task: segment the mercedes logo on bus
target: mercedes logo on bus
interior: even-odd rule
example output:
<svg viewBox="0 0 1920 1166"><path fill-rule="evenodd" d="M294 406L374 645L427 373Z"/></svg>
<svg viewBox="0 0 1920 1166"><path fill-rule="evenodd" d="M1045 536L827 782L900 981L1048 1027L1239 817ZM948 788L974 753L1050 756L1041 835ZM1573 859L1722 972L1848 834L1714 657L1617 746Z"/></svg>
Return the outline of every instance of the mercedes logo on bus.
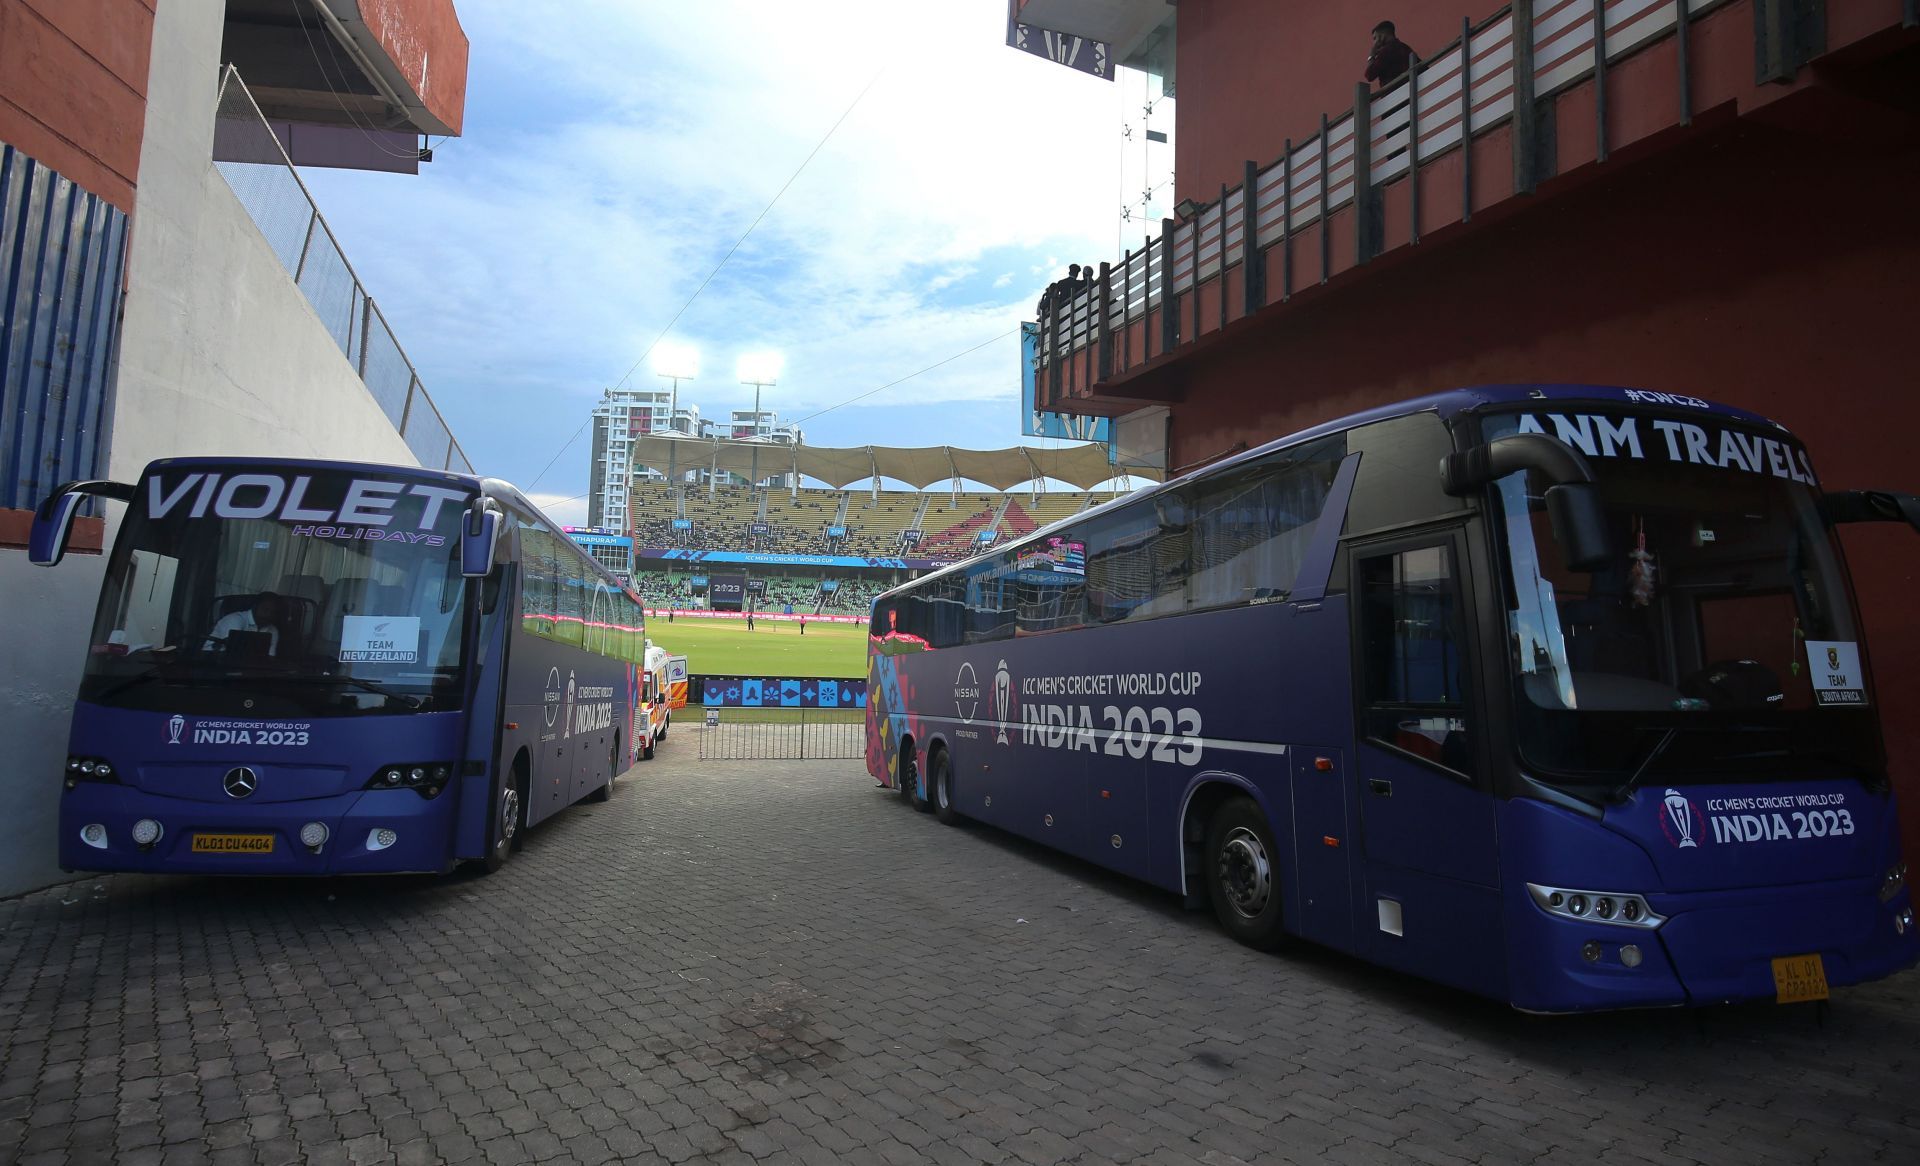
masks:
<svg viewBox="0 0 1920 1166"><path fill-rule="evenodd" d="M256 772L247 766L231 768L224 776L223 785L226 793L231 797L238 799L248 797L257 789L258 781Z"/></svg>

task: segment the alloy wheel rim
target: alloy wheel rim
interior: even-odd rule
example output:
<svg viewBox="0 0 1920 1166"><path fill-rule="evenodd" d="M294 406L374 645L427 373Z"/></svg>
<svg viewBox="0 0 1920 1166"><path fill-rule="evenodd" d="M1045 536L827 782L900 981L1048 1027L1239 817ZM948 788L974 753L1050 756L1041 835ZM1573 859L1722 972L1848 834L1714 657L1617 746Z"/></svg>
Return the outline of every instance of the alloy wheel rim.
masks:
<svg viewBox="0 0 1920 1166"><path fill-rule="evenodd" d="M1220 884L1237 913L1248 919L1257 918L1265 909L1272 895L1272 876L1271 863L1264 843L1256 833L1247 826L1233 828L1222 844L1217 863Z"/></svg>

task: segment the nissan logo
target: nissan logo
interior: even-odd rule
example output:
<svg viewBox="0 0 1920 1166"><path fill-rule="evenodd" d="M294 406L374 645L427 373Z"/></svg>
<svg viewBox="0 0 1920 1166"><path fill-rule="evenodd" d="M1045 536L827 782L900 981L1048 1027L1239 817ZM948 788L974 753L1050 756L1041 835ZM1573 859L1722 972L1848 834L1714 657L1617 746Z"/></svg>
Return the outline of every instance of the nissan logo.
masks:
<svg viewBox="0 0 1920 1166"><path fill-rule="evenodd" d="M248 797L256 790L258 783L257 774L251 768L242 766L231 769L224 775L223 784L226 794L236 799Z"/></svg>

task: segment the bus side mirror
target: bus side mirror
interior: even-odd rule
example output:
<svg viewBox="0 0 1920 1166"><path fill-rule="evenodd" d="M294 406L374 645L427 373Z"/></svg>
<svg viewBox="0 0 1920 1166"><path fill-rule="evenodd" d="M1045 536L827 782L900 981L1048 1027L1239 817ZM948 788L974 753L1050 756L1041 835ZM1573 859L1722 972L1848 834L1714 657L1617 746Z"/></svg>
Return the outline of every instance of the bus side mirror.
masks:
<svg viewBox="0 0 1920 1166"><path fill-rule="evenodd" d="M129 484L103 480L69 481L59 486L36 508L29 535L28 555L31 565L55 567L64 558L73 521L81 504L87 497L94 496L127 502L134 498L134 487Z"/></svg>
<svg viewBox="0 0 1920 1166"><path fill-rule="evenodd" d="M29 536L28 559L32 565L52 567L59 564L64 557L73 520L85 496L76 490L53 494L43 501L34 513Z"/></svg>
<svg viewBox="0 0 1920 1166"><path fill-rule="evenodd" d="M1544 434L1513 434L1445 456L1439 464L1445 493L1461 497L1515 472L1534 470L1553 483L1544 494L1552 530L1568 569L1592 572L1612 558L1604 509L1587 457L1567 444Z"/></svg>
<svg viewBox="0 0 1920 1166"><path fill-rule="evenodd" d="M463 576L469 578L484 578L492 574L497 546L501 531L499 511L484 507L484 502L477 502L466 512L463 522L461 546L461 568Z"/></svg>
<svg viewBox="0 0 1920 1166"><path fill-rule="evenodd" d="M1589 482L1574 482L1548 487L1545 498L1553 535L1566 565L1570 570L1588 572L1601 568L1612 558L1605 514L1597 486Z"/></svg>
<svg viewBox="0 0 1920 1166"><path fill-rule="evenodd" d="M1886 491L1841 491L1824 495L1820 501L1820 509L1830 524L1869 522L1905 522L1920 531L1920 496Z"/></svg>

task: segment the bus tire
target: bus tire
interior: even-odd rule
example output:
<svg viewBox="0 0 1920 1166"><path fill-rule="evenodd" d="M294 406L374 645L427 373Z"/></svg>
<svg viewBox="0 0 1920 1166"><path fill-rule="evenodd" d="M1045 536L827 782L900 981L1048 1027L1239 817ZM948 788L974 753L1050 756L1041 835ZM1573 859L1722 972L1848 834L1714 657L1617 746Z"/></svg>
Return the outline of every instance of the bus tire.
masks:
<svg viewBox="0 0 1920 1166"><path fill-rule="evenodd" d="M909 745L902 749L899 760L898 772L895 783L895 791L901 800L909 805L913 803L918 782L918 773L916 751Z"/></svg>
<svg viewBox="0 0 1920 1166"><path fill-rule="evenodd" d="M472 866L483 874L491 874L504 867L521 847L521 837L524 832L526 784L522 763L517 760L493 812L499 816L491 832L495 833L495 841L489 853L484 858L473 861Z"/></svg>
<svg viewBox="0 0 1920 1166"><path fill-rule="evenodd" d="M1216 916L1224 930L1238 942L1258 950L1273 951L1286 944L1287 937L1282 918L1282 889L1279 876L1281 858L1270 827L1257 805L1247 797L1233 797L1221 804L1214 814L1208 829L1205 850L1208 893Z"/></svg>
<svg viewBox="0 0 1920 1166"><path fill-rule="evenodd" d="M936 817L943 824L953 826L961 825L967 819L958 810L954 801L954 782L949 755L945 749L938 749L931 764L932 772L930 778L930 801Z"/></svg>
<svg viewBox="0 0 1920 1166"><path fill-rule="evenodd" d="M642 760L650 761L654 758L655 752L655 743L652 737L649 735L644 742L641 755Z"/></svg>

